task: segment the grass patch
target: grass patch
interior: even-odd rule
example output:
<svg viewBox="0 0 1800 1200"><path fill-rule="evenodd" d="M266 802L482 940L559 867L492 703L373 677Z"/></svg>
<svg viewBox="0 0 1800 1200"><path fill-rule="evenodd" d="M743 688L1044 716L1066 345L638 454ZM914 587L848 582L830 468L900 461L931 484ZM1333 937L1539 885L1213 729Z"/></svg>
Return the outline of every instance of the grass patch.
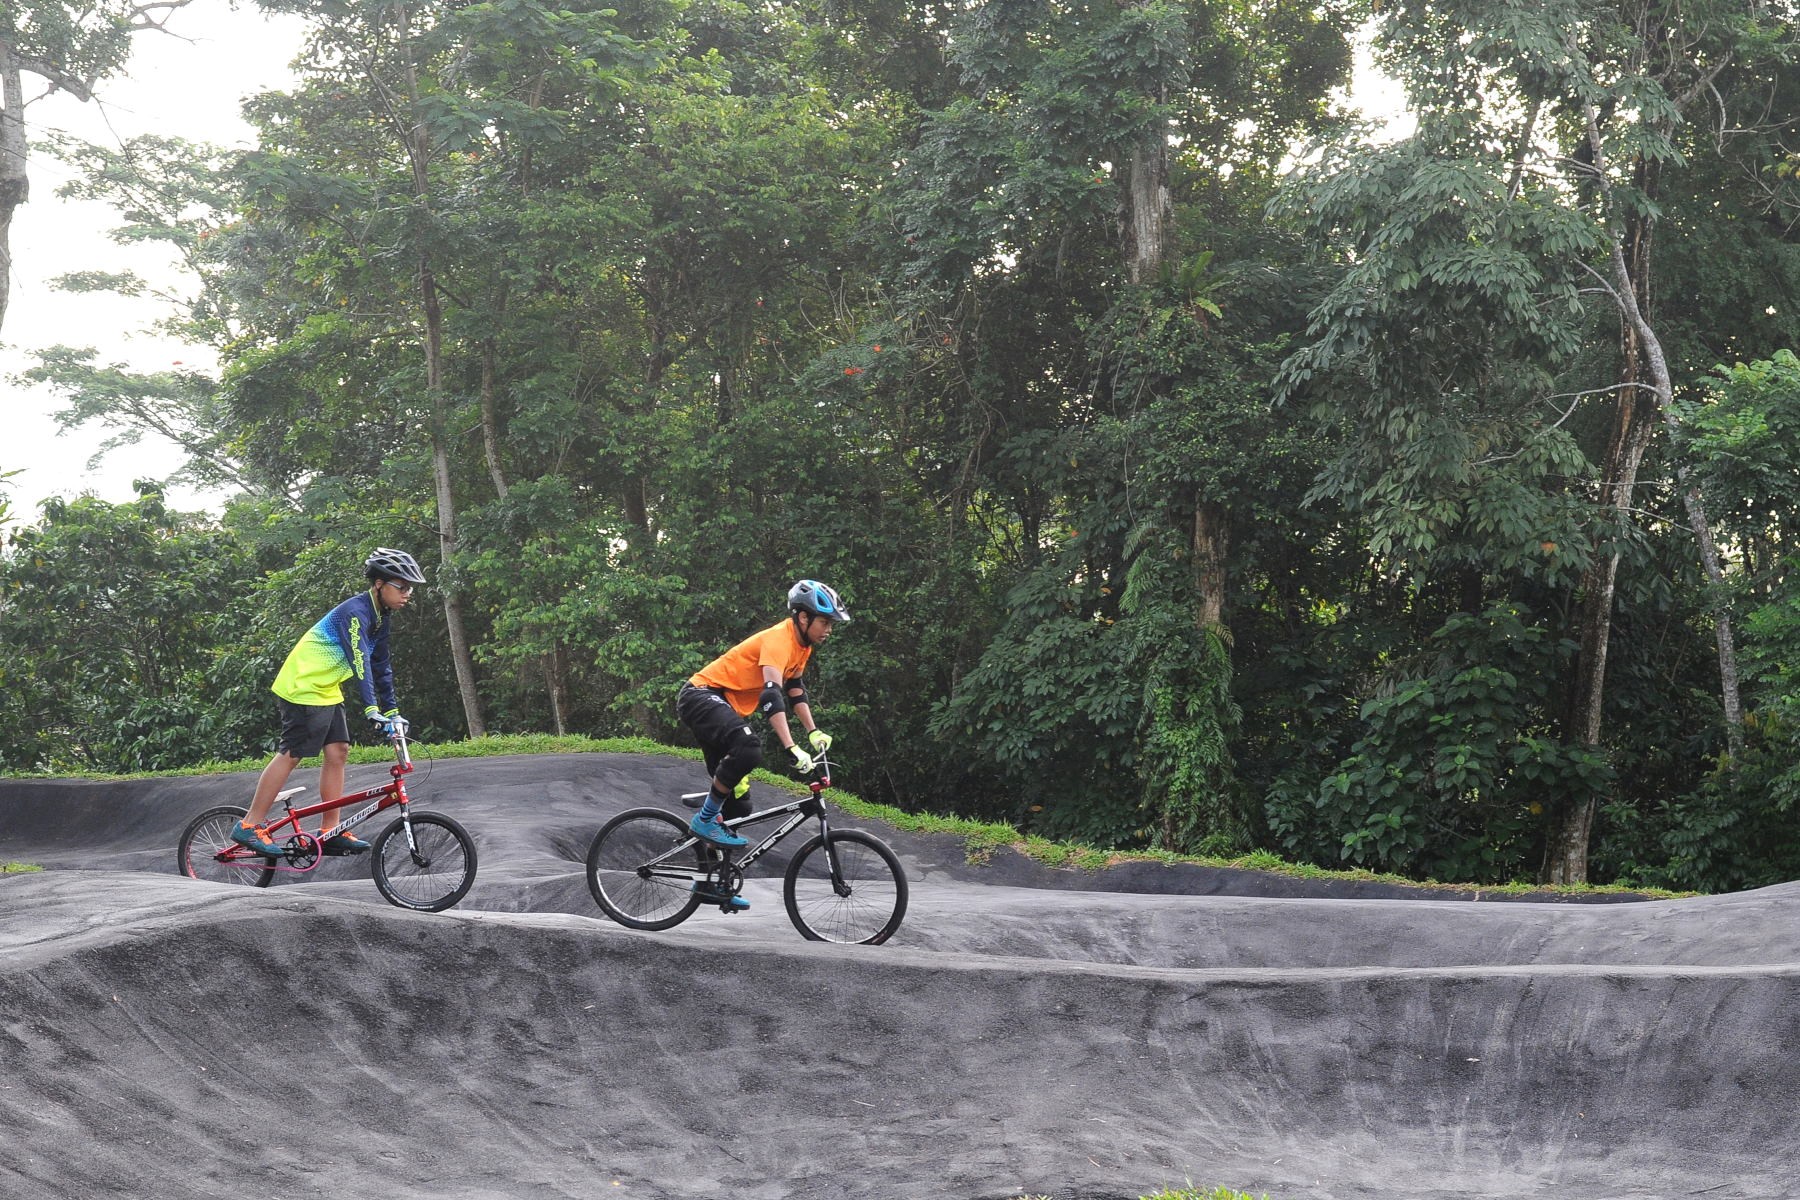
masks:
<svg viewBox="0 0 1800 1200"><path fill-rule="evenodd" d="M986 864L997 851L1009 848L1053 869L1094 870L1135 861L1259 871L1301 879L1380 883L1419 889L1501 896L1539 892L1560 895L1630 894L1666 898L1694 895L1651 888L1582 885L1549 887L1522 881L1498 885L1449 884L1360 869L1339 870L1289 862L1262 850L1231 858L1178 854L1155 850L1122 851L1048 840L1006 824L908 812L863 800L852 793L833 788L831 802L853 816L882 822L905 832L951 836L962 840L970 864ZM644 738L593 738L585 735L503 734L465 741L413 745L413 757L420 763L440 759L597 752L654 754L701 761L699 750L667 745ZM268 762L267 757L201 764L188 769L120 775L88 774L58 777L103 780L123 780L258 771ZM792 794L805 794L804 782L758 769L755 780ZM349 761L355 764L377 764L391 761L386 746L351 747ZM1188 1194L1166 1192L1148 1200L1192 1200ZM319 757L301 762L300 769L319 766ZM1209 1193L1200 1200L1215 1200Z"/></svg>
<svg viewBox="0 0 1800 1200"><path fill-rule="evenodd" d="M18 874L40 872L43 868L37 865L18 862L7 862L0 865L0 874Z"/></svg>

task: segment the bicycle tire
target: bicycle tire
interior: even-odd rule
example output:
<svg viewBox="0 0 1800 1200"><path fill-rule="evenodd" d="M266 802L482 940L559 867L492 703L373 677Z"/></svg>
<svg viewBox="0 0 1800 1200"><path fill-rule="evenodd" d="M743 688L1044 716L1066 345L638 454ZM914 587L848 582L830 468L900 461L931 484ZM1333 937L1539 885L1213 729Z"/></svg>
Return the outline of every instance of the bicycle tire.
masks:
<svg viewBox="0 0 1800 1200"><path fill-rule="evenodd" d="M371 851L373 881L384 898L397 907L424 912L441 912L462 900L474 883L478 861L475 843L468 831L452 818L433 812L421 812L393 820L374 840ZM404 826L409 818L418 851L416 855L405 837Z"/></svg>
<svg viewBox="0 0 1800 1200"><path fill-rule="evenodd" d="M622 812L604 824L589 846L585 869L591 893L606 915L629 928L654 931L675 927L694 913L701 903L701 897L692 890L694 882L708 869L708 855L698 842L688 851L666 863L673 873L667 877L649 874L649 863L692 837L686 822L662 809L640 808Z"/></svg>
<svg viewBox="0 0 1800 1200"><path fill-rule="evenodd" d="M220 806L202 812L188 824L178 839L176 869L178 874L199 880L265 888L272 883L277 871L266 857L241 851L222 861L218 856L227 850L240 850L229 836L247 814L245 807Z"/></svg>
<svg viewBox="0 0 1800 1200"><path fill-rule="evenodd" d="M829 835L844 881L852 891L847 895L839 894L830 877L828 856L824 853L825 836L816 834L792 856L784 881L784 898L789 917L801 934L809 940L849 944L879 945L893 935L904 918L908 900L908 884L898 857L881 840L859 829L833 830Z"/></svg>

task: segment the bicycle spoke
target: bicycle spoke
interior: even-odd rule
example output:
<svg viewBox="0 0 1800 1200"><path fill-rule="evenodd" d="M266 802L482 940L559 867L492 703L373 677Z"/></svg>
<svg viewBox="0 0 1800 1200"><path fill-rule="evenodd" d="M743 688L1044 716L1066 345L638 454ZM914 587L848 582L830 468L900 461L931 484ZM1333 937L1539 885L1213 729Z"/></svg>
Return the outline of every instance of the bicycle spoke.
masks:
<svg viewBox="0 0 1800 1200"><path fill-rule="evenodd" d="M178 845L177 869L180 874L205 881L265 888L272 879L275 869L270 859L249 852L232 841L231 836L244 812L242 808L224 807L206 812L194 820L184 832Z"/></svg>
<svg viewBox="0 0 1800 1200"><path fill-rule="evenodd" d="M409 843L404 825L386 833L377 848L380 891L397 906L427 911L439 911L463 896L474 876L472 846L466 843L459 827L433 814L419 814L409 822L413 837Z"/></svg>
<svg viewBox="0 0 1800 1200"><path fill-rule="evenodd" d="M890 936L903 917L907 896L904 876L896 859L878 840L855 830L833 832L829 857L824 842L816 838L795 857L787 875L786 898L790 917L803 934L813 939L833 942L878 944ZM836 878L831 869L831 858L836 859Z"/></svg>
<svg viewBox="0 0 1800 1200"><path fill-rule="evenodd" d="M699 848L692 846L675 851L691 839L683 823L668 814L650 809L622 814L604 827L591 846L587 862L589 887L604 910L620 922L638 928L666 928L687 916L697 904L692 885L703 873Z"/></svg>

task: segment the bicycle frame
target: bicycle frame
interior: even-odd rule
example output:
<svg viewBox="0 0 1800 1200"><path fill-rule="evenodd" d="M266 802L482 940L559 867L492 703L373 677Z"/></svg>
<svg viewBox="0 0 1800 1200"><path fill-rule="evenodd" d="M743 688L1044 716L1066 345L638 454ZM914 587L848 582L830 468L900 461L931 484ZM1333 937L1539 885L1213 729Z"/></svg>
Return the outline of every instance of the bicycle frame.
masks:
<svg viewBox="0 0 1800 1200"><path fill-rule="evenodd" d="M405 733L402 729L389 739L395 754L395 761L389 768L390 782L345 795L336 800L296 808L285 798L300 790L280 794L285 814L266 826L273 837L278 831L291 830L287 837L316 838L300 828L302 820L322 813L372 801L364 808L337 823L337 832L347 831L388 808L399 807L404 815L410 802L404 777L414 769ZM296 866L279 859L270 864L271 869L293 872L310 872L321 861L316 852L306 866ZM417 853L410 822L405 825L409 851Z"/></svg>
<svg viewBox="0 0 1800 1200"><path fill-rule="evenodd" d="M724 826L734 831L780 817L788 817L782 824L746 850L722 849L693 836L646 863L639 869L652 873L666 873L656 870L671 859L701 845L722 858L723 862L739 872L751 865L811 817L818 820L820 833L825 839L827 858L834 886L841 888L842 883L829 836L829 825L822 793L830 784L830 764L822 755L815 760L821 774L810 782L811 795L737 818L720 821ZM690 865L666 871L671 877L690 878L696 869ZM695 797L683 796L684 801Z"/></svg>

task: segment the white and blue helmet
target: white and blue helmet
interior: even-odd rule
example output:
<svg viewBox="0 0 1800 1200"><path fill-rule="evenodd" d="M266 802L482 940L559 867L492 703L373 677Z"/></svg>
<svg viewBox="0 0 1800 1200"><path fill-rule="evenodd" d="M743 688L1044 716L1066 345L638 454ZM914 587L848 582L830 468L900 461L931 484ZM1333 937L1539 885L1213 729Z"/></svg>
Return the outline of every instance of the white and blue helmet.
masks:
<svg viewBox="0 0 1800 1200"><path fill-rule="evenodd" d="M424 585L426 580L418 563L412 555L404 551L387 547L377 547L365 561L365 575L370 580L392 580Z"/></svg>
<svg viewBox="0 0 1800 1200"><path fill-rule="evenodd" d="M815 580L803 579L793 584L788 593L788 608L794 613L806 612L825 617L835 622L846 624L852 619L836 591L827 585Z"/></svg>

